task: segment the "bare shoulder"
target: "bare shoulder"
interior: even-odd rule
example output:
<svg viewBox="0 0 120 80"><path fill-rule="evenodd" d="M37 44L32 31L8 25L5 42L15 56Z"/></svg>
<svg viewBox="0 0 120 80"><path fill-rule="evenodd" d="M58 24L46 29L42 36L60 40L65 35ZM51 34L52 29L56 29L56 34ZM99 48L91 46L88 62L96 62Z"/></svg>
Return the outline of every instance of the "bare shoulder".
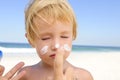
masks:
<svg viewBox="0 0 120 80"><path fill-rule="evenodd" d="M31 68L33 67L30 66L27 66L23 67L23 68L19 70L18 74L23 71L27 72L26 73L21 79L18 80L29 80L27 78L30 72L31 72Z"/></svg>
<svg viewBox="0 0 120 80"><path fill-rule="evenodd" d="M26 66L21 69L21 70L20 69L18 73L22 72L23 71L27 72L26 73L21 79L18 80L31 80L29 79L33 76L30 76L35 73L33 72L35 72L37 68L36 67L35 69L36 65L32 65L30 66Z"/></svg>
<svg viewBox="0 0 120 80"><path fill-rule="evenodd" d="M42 79L43 75L42 73L44 72L44 71L41 65L39 64L41 63L38 63L30 66L26 66L22 68L19 72L24 71L27 73L19 80L44 80Z"/></svg>
<svg viewBox="0 0 120 80"><path fill-rule="evenodd" d="M32 66L26 66L24 67L19 70L19 73L23 71L27 72L27 73L32 70Z"/></svg>
<svg viewBox="0 0 120 80"><path fill-rule="evenodd" d="M75 67L74 69L74 73L77 79L75 80L93 80L93 78L90 72L82 68L79 68Z"/></svg>

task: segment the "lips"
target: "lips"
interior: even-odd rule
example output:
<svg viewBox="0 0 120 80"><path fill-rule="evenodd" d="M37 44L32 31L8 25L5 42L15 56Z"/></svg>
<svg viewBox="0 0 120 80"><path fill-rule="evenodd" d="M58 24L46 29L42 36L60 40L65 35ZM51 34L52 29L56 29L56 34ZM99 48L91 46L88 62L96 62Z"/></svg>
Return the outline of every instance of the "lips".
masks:
<svg viewBox="0 0 120 80"><path fill-rule="evenodd" d="M53 54L48 57L55 58L56 54Z"/></svg>

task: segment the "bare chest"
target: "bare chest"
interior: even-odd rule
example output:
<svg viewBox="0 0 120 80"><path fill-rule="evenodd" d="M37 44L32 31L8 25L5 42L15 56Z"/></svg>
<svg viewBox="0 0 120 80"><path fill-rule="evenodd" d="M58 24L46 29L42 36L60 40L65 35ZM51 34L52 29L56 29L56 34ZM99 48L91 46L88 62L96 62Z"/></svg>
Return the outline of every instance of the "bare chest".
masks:
<svg viewBox="0 0 120 80"><path fill-rule="evenodd" d="M27 80L53 80L53 73L51 72L52 73L48 72L50 73L46 72L35 72L34 74L34 72L30 74L27 78Z"/></svg>

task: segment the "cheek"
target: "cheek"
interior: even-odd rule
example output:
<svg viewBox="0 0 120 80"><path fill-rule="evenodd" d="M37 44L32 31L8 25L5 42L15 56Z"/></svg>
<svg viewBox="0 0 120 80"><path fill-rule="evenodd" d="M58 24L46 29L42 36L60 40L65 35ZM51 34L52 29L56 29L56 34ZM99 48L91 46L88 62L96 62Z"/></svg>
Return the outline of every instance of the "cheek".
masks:
<svg viewBox="0 0 120 80"><path fill-rule="evenodd" d="M40 51L41 53L41 55L43 55L47 53L48 51L48 46L46 45L47 46L43 46Z"/></svg>
<svg viewBox="0 0 120 80"><path fill-rule="evenodd" d="M70 52L65 52L64 57L64 61L67 57L68 59L68 57L70 54Z"/></svg>
<svg viewBox="0 0 120 80"><path fill-rule="evenodd" d="M38 54L39 55L43 55L47 53L48 52L48 48L50 48L46 45L44 46L40 46L38 47L37 45L36 50Z"/></svg>
<svg viewBox="0 0 120 80"><path fill-rule="evenodd" d="M36 40L36 43L35 47L37 52L39 56L46 54L48 52L48 48L49 48L48 44L40 40Z"/></svg>
<svg viewBox="0 0 120 80"><path fill-rule="evenodd" d="M72 51L71 50L71 48L68 44L64 44L63 47L64 50L68 52Z"/></svg>
<svg viewBox="0 0 120 80"><path fill-rule="evenodd" d="M65 53L64 54L64 59L66 59L69 55L72 49L71 45L69 44L65 44L61 47L62 51L63 49Z"/></svg>

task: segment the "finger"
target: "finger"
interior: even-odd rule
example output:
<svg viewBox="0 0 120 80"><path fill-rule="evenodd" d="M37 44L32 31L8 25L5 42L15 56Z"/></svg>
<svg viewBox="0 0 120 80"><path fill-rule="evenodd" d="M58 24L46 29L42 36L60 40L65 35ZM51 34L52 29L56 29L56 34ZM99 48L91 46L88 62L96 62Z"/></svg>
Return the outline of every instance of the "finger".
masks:
<svg viewBox="0 0 120 80"><path fill-rule="evenodd" d="M65 75L66 80L73 80L73 68L69 67L65 72L64 77Z"/></svg>
<svg viewBox="0 0 120 80"><path fill-rule="evenodd" d="M21 67L25 64L22 62L20 62L16 65L6 74L5 74L4 78L5 76L8 80L9 79L14 76L15 73L21 68L23 68Z"/></svg>
<svg viewBox="0 0 120 80"><path fill-rule="evenodd" d="M12 80L18 80L23 77L26 73L27 72L23 71L21 72L15 76Z"/></svg>
<svg viewBox="0 0 120 80"><path fill-rule="evenodd" d="M1 77L3 73L5 68L1 65L0 66L0 75Z"/></svg>
<svg viewBox="0 0 120 80"><path fill-rule="evenodd" d="M61 53L57 53L55 57L54 64L54 72L55 80L64 80L62 79L63 77L63 54Z"/></svg>
<svg viewBox="0 0 120 80"><path fill-rule="evenodd" d="M59 68L63 66L63 54L59 53L58 54L57 53L55 57L54 64L55 68Z"/></svg>

